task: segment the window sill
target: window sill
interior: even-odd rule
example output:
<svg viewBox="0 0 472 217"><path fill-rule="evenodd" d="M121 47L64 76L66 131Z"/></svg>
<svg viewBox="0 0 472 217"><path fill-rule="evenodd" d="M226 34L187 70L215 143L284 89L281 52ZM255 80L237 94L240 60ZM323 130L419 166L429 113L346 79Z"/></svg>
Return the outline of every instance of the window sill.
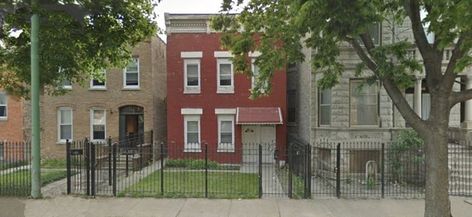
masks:
<svg viewBox="0 0 472 217"><path fill-rule="evenodd" d="M235 152L234 148L218 148L217 151L219 153L233 153Z"/></svg>
<svg viewBox="0 0 472 217"><path fill-rule="evenodd" d="M194 89L185 89L183 93L186 94L200 94L201 92L201 91L199 88L198 90Z"/></svg>
<svg viewBox="0 0 472 217"><path fill-rule="evenodd" d="M92 91L105 91L108 89L105 87L90 87L89 90Z"/></svg>
<svg viewBox="0 0 472 217"><path fill-rule="evenodd" d="M123 87L122 90L125 91L139 91L140 89L140 87Z"/></svg>
<svg viewBox="0 0 472 217"><path fill-rule="evenodd" d="M0 117L0 121L8 121L8 117Z"/></svg>
<svg viewBox="0 0 472 217"><path fill-rule="evenodd" d="M217 92L217 94L234 94L234 90L226 90L218 89Z"/></svg>
<svg viewBox="0 0 472 217"><path fill-rule="evenodd" d="M56 145L65 145L66 143L66 141L58 141L57 140ZM72 142L72 140L68 141L71 142Z"/></svg>
<svg viewBox="0 0 472 217"><path fill-rule="evenodd" d="M195 149L197 148L192 149L190 148L186 148L185 147L184 152L189 153L200 153L203 151L200 149Z"/></svg>

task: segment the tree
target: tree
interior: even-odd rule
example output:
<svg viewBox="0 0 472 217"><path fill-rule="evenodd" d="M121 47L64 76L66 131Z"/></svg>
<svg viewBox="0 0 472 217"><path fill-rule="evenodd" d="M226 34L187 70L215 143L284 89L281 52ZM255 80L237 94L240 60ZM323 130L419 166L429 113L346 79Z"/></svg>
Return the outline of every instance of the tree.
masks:
<svg viewBox="0 0 472 217"><path fill-rule="evenodd" d="M124 1L102 0L97 1L85 0L39 0L38 7L32 7L29 0L8 0L4 3L0 3L0 86L14 94L22 96L28 96L30 80L30 39L31 27L30 18L33 12L38 12L41 18L39 35L40 45L39 51L40 61L40 85L46 93L57 94L65 93L61 85L63 81L70 81L76 83L83 83L92 77L99 78L102 70L112 67L123 67L129 62L131 55L131 49L139 42L155 34L158 25L153 21L154 17L153 10L159 0L132 0Z"/></svg>
<svg viewBox="0 0 472 217"><path fill-rule="evenodd" d="M376 80L380 81L401 114L425 142L426 182L426 196L425 217L440 217L451 216L450 203L448 196L448 127L450 110L454 105L472 98L472 89L457 92L452 89L458 74L472 63L470 52L472 45L472 2L452 0L437 1L433 0L259 0L251 0L245 6L243 0L224 0L222 7L222 15L213 19L213 27L224 32L221 40L224 46L233 51L236 70L251 74L246 53L257 50L262 54L256 61L263 79L271 78L275 68L282 68L286 63L302 61L304 57L301 51L302 45L311 48L314 52L311 61L314 72L322 75L319 85L323 87L330 87L336 84L343 71L343 66L336 57L340 54L339 44L348 44L355 50L361 61L358 68L358 75L366 69L370 72L370 81ZM431 97L431 111L428 120L422 120L408 104L402 93L402 89L411 85L415 74L419 72L424 73ZM379 45L374 43L367 28L376 23L392 23L400 24L409 23L414 40L401 40ZM447 67L443 67L442 61L445 48L454 48ZM422 59L417 61L408 53L413 49L418 49ZM229 11L244 4L242 11L239 15L230 15ZM427 32L435 33L435 42L428 43ZM259 86L255 92L256 97L261 93Z"/></svg>

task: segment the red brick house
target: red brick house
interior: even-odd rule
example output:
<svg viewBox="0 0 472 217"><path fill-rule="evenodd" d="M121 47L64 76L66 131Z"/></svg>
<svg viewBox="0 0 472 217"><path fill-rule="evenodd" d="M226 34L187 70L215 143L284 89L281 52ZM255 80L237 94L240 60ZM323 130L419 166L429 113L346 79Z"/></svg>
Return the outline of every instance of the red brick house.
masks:
<svg viewBox="0 0 472 217"><path fill-rule="evenodd" d="M211 29L209 25L212 14L166 14L167 42L167 115L168 120L167 137L170 156L177 157L194 153L196 157L203 155L205 144L208 144L208 151L210 159L225 162L229 161L236 163L246 160L241 155L259 144L264 144L264 156L271 156L263 161L271 162L275 153L285 153L286 145L286 115L287 111L286 98L286 74L284 70L276 73L272 80L272 92L268 95L253 100L249 98L253 78L234 72L231 59L232 55L229 51L222 50L220 42L221 34ZM250 57L257 58L257 52Z"/></svg>
<svg viewBox="0 0 472 217"><path fill-rule="evenodd" d="M0 89L0 161L5 160L14 160L23 159L24 147L23 141L25 140L25 133L27 129L24 128L24 124L25 120L23 108L24 108L24 100L14 96L9 95L6 91Z"/></svg>

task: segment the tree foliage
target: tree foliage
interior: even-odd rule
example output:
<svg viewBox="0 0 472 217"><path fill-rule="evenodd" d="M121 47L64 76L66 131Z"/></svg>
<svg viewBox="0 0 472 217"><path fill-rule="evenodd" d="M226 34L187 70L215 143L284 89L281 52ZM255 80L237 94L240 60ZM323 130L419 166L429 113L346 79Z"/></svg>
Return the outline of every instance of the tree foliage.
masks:
<svg viewBox="0 0 472 217"><path fill-rule="evenodd" d="M448 179L447 152L449 115L452 107L460 102L472 99L472 89L458 91L453 88L459 74L471 67L472 29L472 1L449 0L270 0L224 0L222 7L222 15L215 18L212 23L214 28L223 32L222 40L223 46L233 51L236 70L250 74L247 53L258 50L262 53L256 60L262 74L261 79L271 79L276 68L283 68L288 63L304 61L302 47L310 48L312 52L310 61L321 88L334 87L346 70L339 56L346 49L350 49L356 53L359 58L356 76L369 77L369 82L380 81L400 113L425 142L426 190L425 216L450 216L450 206L448 198ZM410 86L417 75L424 75L431 98L431 108L429 118L424 121L410 106L403 95L403 88ZM391 28L391 40L375 43L368 29L374 24L382 24ZM229 15L231 9L243 5L243 11L238 15ZM443 62L446 49L452 50L447 63ZM408 27L407 37L398 37L404 33L399 27ZM257 96L263 92L260 85L253 94ZM427 33L434 33L434 40L429 42ZM414 50L419 51L419 55L411 55Z"/></svg>
<svg viewBox="0 0 472 217"><path fill-rule="evenodd" d="M102 70L112 67L124 67L128 62L131 56L131 49L139 42L155 34L158 26L154 21L153 7L157 4L157 0L129 0L125 1L103 0L40 0L37 7L32 6L29 0L18 0L3 4L0 22L3 21L0 30L0 86L15 94L26 96L29 92L30 74L30 18L33 12L39 13L40 19L39 47L40 65L40 81L44 91L54 94L63 92L61 82L67 80L76 83L83 83L93 77L99 77Z"/></svg>

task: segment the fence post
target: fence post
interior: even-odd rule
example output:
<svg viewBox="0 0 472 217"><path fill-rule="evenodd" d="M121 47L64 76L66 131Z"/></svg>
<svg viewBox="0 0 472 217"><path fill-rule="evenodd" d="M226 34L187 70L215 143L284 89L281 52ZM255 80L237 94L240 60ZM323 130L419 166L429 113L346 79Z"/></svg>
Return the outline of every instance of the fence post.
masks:
<svg viewBox="0 0 472 217"><path fill-rule="evenodd" d="M340 198L341 192L340 188L341 186L341 181L340 183L341 175L341 167L340 163L341 153L341 144L339 143L337 144L336 161L336 197L339 198Z"/></svg>
<svg viewBox="0 0 472 217"><path fill-rule="evenodd" d="M310 144L307 144L305 154L306 159L305 164L306 169L305 178L306 187L305 190L305 198L311 198L311 148Z"/></svg>
<svg viewBox="0 0 472 217"><path fill-rule="evenodd" d="M129 153L128 147L126 148L125 157L125 162L126 160L125 165L125 176L128 177L129 173L129 155L128 151Z"/></svg>
<svg viewBox="0 0 472 217"><path fill-rule="evenodd" d="M116 166L117 160L117 143L116 143L112 145L113 159L113 180L112 184L113 196L116 196L117 190L117 164Z"/></svg>
<svg viewBox="0 0 472 217"><path fill-rule="evenodd" d="M90 155L91 157L90 150L89 142L87 138L85 138L84 143L86 151L85 157L86 175L86 195L89 196L90 196Z"/></svg>
<svg viewBox="0 0 472 217"><path fill-rule="evenodd" d="M381 178L381 197L384 198L385 194L385 166L384 162L385 158L385 143L382 143L381 146Z"/></svg>
<svg viewBox="0 0 472 217"><path fill-rule="evenodd" d="M205 198L208 198L208 145L209 144L205 143Z"/></svg>
<svg viewBox="0 0 472 217"><path fill-rule="evenodd" d="M95 184L96 180L95 181L96 175L95 177L96 163L96 152L95 148L96 148L94 143L92 142L90 143L91 155L91 190L92 196L96 196L96 188Z"/></svg>
<svg viewBox="0 0 472 217"><path fill-rule="evenodd" d="M288 149L288 197L291 198L293 197L292 182L292 163L292 158L293 160L292 153L292 144L289 144Z"/></svg>
<svg viewBox="0 0 472 217"><path fill-rule="evenodd" d="M160 161L161 169L160 173L161 173L160 179L160 183L161 193L163 196L164 192L164 142L161 142L160 145L161 150L160 151Z"/></svg>
<svg viewBox="0 0 472 217"><path fill-rule="evenodd" d="M112 140L110 136L108 139L108 174L109 186L113 185L112 184Z"/></svg>
<svg viewBox="0 0 472 217"><path fill-rule="evenodd" d="M258 166L259 172L258 170L259 174L259 198L262 198L262 193L263 189L262 184L262 146L263 145L259 144L259 154L258 152L259 162Z"/></svg>
<svg viewBox="0 0 472 217"><path fill-rule="evenodd" d="M67 176L67 194L70 194L71 192L71 150L71 144L68 138L66 141L66 158Z"/></svg>

